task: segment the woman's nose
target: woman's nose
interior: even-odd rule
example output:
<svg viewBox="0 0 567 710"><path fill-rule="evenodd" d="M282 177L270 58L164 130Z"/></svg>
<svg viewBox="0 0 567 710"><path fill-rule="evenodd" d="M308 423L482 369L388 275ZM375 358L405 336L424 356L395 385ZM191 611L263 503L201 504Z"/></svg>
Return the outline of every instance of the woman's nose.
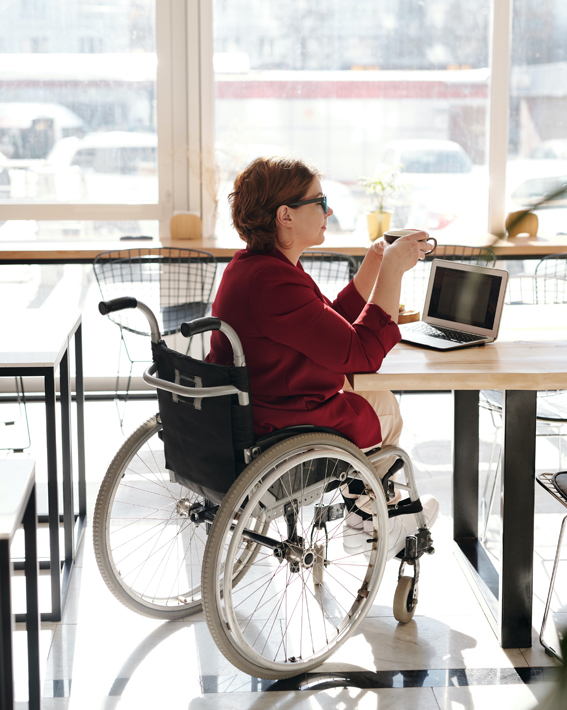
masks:
<svg viewBox="0 0 567 710"><path fill-rule="evenodd" d="M327 208L327 214L326 216L328 217L334 213L333 209L329 206Z"/></svg>

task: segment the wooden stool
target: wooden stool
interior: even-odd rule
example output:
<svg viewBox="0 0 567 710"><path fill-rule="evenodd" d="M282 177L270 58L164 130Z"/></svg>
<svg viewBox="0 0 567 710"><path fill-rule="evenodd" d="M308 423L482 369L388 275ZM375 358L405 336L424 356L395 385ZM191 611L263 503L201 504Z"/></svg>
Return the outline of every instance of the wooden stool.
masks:
<svg viewBox="0 0 567 710"><path fill-rule="evenodd" d="M509 239L521 234L526 234L533 239L537 237L539 221L537 215L532 212L523 210L509 213L507 216L505 224Z"/></svg>

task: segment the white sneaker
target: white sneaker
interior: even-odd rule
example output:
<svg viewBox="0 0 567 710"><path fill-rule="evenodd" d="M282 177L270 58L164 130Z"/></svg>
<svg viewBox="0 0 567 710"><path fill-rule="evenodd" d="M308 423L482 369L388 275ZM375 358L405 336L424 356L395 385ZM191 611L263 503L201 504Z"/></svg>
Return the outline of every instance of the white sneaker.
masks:
<svg viewBox="0 0 567 710"><path fill-rule="evenodd" d="M405 545L406 537L416 532L418 528L417 522L414 514L407 514L394 517L389 519L389 538L387 560L393 559L397 554L405 549ZM424 514L428 528L431 528L438 516L439 510L439 504L436 498L430 495L423 495L421 499ZM365 534L364 546L365 552L369 557L372 543L367 541L366 535L372 535L374 531L372 520L364 521L363 527Z"/></svg>
<svg viewBox="0 0 567 710"><path fill-rule="evenodd" d="M363 524L364 522L361 516L355 513L347 513L343 527L343 536L342 541L345 552L351 553L363 549L364 544L367 537L363 529Z"/></svg>
<svg viewBox="0 0 567 710"><path fill-rule="evenodd" d="M365 542L368 536L362 529L358 530L350 527L345 524L343 526L343 534L342 541L344 550L349 554L363 550Z"/></svg>

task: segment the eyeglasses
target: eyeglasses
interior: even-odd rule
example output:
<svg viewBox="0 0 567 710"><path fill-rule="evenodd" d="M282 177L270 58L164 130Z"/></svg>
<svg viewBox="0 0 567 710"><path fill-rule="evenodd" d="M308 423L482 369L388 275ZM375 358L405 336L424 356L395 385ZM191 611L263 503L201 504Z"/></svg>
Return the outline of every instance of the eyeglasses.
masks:
<svg viewBox="0 0 567 710"><path fill-rule="evenodd" d="M320 204L322 207L325 215L327 215L328 208L327 203L327 196L323 194L323 196L312 199L300 201L299 202L291 203L287 206L292 207L297 207L309 204Z"/></svg>

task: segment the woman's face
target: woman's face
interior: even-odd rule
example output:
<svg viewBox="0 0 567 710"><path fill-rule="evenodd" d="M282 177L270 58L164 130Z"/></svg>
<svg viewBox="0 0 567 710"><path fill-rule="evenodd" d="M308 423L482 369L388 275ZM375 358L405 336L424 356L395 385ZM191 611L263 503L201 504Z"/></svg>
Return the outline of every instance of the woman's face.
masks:
<svg viewBox="0 0 567 710"><path fill-rule="evenodd" d="M326 215L321 204L314 203L293 208L293 215L296 227L295 231L296 243L304 249L314 246L324 243L327 219L334 212L329 206ZM301 199L302 201L317 198L323 195L321 184L318 178L315 177L309 189Z"/></svg>

